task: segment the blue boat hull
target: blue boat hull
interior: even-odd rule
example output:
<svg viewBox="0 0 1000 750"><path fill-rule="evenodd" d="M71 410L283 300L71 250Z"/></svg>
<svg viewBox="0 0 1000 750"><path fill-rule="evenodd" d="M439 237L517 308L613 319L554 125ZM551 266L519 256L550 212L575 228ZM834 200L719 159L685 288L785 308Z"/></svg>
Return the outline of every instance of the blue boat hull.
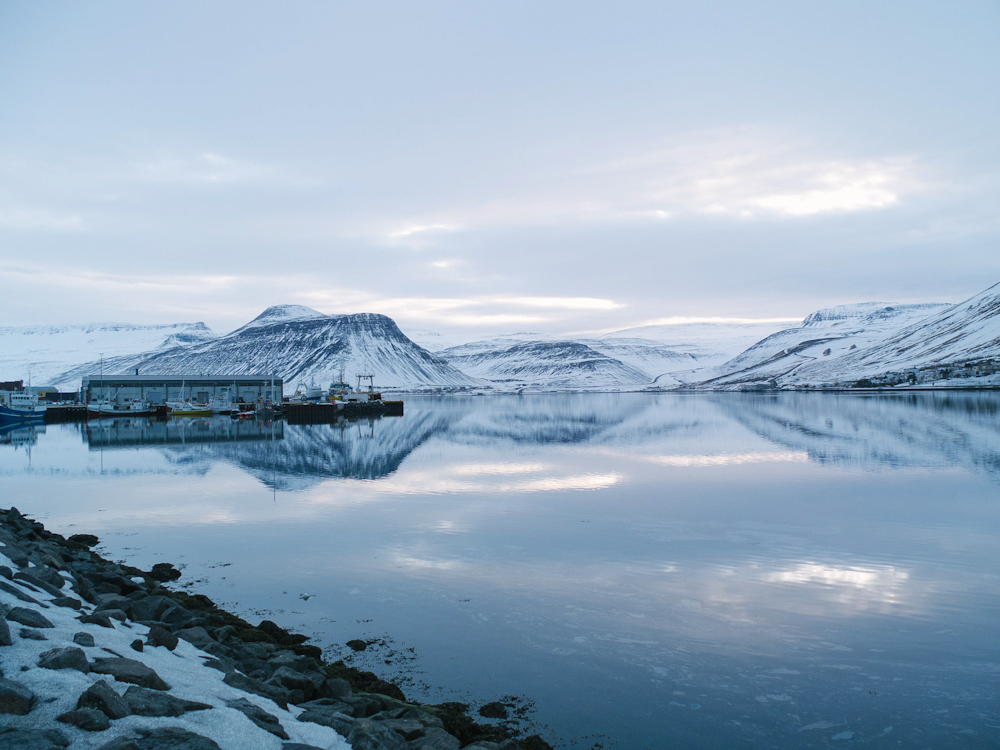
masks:
<svg viewBox="0 0 1000 750"><path fill-rule="evenodd" d="M40 421L44 419L45 411L23 410L13 409L7 406L0 404L0 422L8 423L18 421Z"/></svg>

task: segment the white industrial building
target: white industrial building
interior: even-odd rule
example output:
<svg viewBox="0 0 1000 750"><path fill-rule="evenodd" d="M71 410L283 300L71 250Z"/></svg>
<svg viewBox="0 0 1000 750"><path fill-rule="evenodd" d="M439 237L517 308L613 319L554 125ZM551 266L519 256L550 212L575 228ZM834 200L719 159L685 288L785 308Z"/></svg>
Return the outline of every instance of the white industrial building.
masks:
<svg viewBox="0 0 1000 750"><path fill-rule="evenodd" d="M119 404L135 400L147 400L155 405L164 404L167 400L190 401L196 403L206 403L211 399L227 394L232 401L281 403L283 396L283 380L275 376L231 376L221 375L206 377L199 376L113 375L98 375L83 376L81 392L85 403L102 401L106 398Z"/></svg>

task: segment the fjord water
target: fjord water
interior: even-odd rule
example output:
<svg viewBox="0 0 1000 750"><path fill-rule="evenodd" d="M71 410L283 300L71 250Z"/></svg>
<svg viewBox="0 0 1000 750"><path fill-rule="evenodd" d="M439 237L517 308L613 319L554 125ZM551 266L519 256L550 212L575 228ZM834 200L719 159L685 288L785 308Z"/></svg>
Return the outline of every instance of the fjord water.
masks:
<svg viewBox="0 0 1000 750"><path fill-rule="evenodd" d="M185 566L183 582L255 622L266 618L310 635L334 657L349 638L390 638L356 661L386 675L405 675L411 697L432 701L524 695L536 701L539 731L555 744L578 748L813 747L997 747L1000 739L1000 393L870 394L628 394L407 398L405 417L332 426L238 423L226 419L153 422L137 419L18 429L0 435L2 499L61 533L98 533L104 554L146 568L163 560Z"/></svg>

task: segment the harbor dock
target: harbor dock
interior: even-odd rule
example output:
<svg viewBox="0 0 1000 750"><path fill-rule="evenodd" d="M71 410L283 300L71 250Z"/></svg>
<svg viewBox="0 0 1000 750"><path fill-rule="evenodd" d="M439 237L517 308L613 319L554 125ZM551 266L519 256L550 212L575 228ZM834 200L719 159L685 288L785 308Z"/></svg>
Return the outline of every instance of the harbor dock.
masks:
<svg viewBox="0 0 1000 750"><path fill-rule="evenodd" d="M399 417L403 416L403 401L378 401L311 403L285 403L285 418L289 424L332 424L341 419L356 419L371 416L380 416Z"/></svg>

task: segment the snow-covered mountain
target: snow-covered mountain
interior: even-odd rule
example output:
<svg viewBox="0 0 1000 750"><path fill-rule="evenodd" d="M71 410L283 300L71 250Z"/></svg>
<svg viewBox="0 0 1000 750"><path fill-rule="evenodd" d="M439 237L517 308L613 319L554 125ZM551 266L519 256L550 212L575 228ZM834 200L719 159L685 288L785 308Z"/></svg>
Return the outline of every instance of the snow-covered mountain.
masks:
<svg viewBox="0 0 1000 750"><path fill-rule="evenodd" d="M714 388L726 388L767 381L774 381L785 384L813 384L837 380L842 377L846 359L853 356L853 352L880 350L883 339L900 330L920 323L929 316L952 307L947 304L898 305L870 302L833 307L812 313L798 326L774 333L718 367L702 384Z"/></svg>
<svg viewBox="0 0 1000 750"><path fill-rule="evenodd" d="M865 374L876 374L881 368L892 369L932 366L1000 357L1000 284L996 284L966 301L944 309L934 310L932 314L921 321L903 328L867 350L861 348L844 362L845 367L861 371Z"/></svg>
<svg viewBox="0 0 1000 750"><path fill-rule="evenodd" d="M504 387L553 388L580 388L634 386L646 384L650 379L646 374L582 343L574 341L512 341L508 338L470 343L441 351L438 355L466 373Z"/></svg>
<svg viewBox="0 0 1000 750"><path fill-rule="evenodd" d="M327 315L299 306L270 307L248 324L228 334L202 343L105 360L105 372L126 373L138 368L142 374L156 375L209 374L272 374L286 380L286 391L291 392L301 383L325 386L339 379L341 369L349 380L357 374L373 374L378 388L469 385L477 382L409 340L389 317L376 314ZM93 362L64 374L66 378L78 381L81 375L93 373Z"/></svg>
<svg viewBox="0 0 1000 750"><path fill-rule="evenodd" d="M163 325L138 325L119 323L96 323L81 325L62 325L0 328L0 380L22 379L27 382L29 374L34 385L53 385L72 391L80 386L79 378L69 379L61 377L62 373L84 364L99 361L101 353L108 360L157 350L202 343L214 339L216 335L203 323L186 323Z"/></svg>
<svg viewBox="0 0 1000 750"><path fill-rule="evenodd" d="M764 338L789 326L789 321L736 323L704 322L651 325L624 329L603 335L602 340L613 341L624 339L656 342L666 350L679 354L689 355L696 360L696 367L714 366L725 362Z"/></svg>
<svg viewBox="0 0 1000 750"><path fill-rule="evenodd" d="M624 389L691 387L726 390L764 384L794 387L853 382L882 374L1000 357L1000 283L960 304L894 304L873 302L844 305L816 311L796 326L785 327L780 323L693 323L639 327L615 332L596 339L556 337L533 333L517 333L445 347L462 337L415 329L414 335L437 351L433 354L406 336L389 317L377 314L327 315L306 307L290 305L272 307L238 330L218 337L201 323L152 326L105 324L0 329L0 379L27 377L30 370L33 381L75 390L83 377L99 370L98 353L104 352L105 373L190 374L272 374L283 377L290 392L301 383L329 384L341 375L374 374L377 386L386 389L468 386L537 390L562 389Z"/></svg>

